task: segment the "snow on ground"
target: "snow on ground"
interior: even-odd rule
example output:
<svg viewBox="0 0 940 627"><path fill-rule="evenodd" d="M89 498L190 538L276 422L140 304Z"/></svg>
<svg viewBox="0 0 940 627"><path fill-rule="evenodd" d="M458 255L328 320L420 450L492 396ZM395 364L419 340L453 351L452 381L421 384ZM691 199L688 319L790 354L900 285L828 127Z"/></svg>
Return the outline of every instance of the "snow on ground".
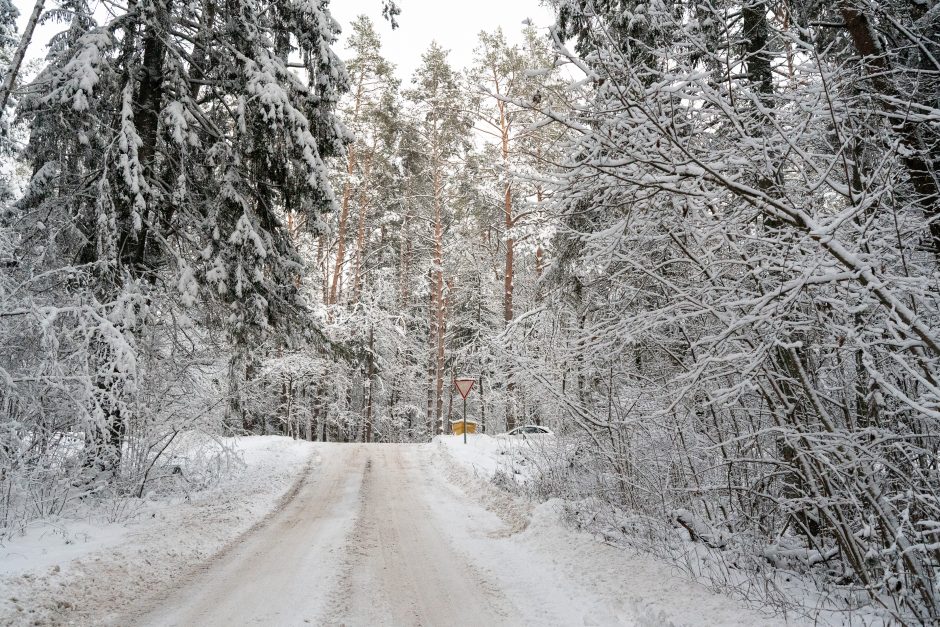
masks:
<svg viewBox="0 0 940 627"><path fill-rule="evenodd" d="M739 626L784 624L783 620L765 616L680 575L667 563L602 543L590 534L572 529L563 521L563 503L556 499L538 505L522 503L522 497L511 495L483 480L497 477L500 473L525 468L526 447L543 446L548 443L507 442L503 439L477 435L464 444L459 436L444 436L436 439L438 463L451 484L472 495L509 526L508 532L499 537L462 536L463 551L483 561L502 564L502 585L510 598L534 596L556 615L570 614L571 624L598 625L708 625ZM549 572L571 584L569 590L531 589L525 582L537 581L540 573ZM459 525L462 513L454 511L452 524ZM801 624L792 620L785 624Z"/></svg>
<svg viewBox="0 0 940 627"><path fill-rule="evenodd" d="M502 517L513 529L524 532L520 537L539 542L548 537L556 537L557 547L550 543L539 550L564 556L569 548L576 546L583 559L572 558L573 565L595 562L600 573L609 564L616 565L608 574L621 581L634 606L653 616L674 616L677 607L683 607L659 583L669 582L698 601L715 598L704 586L691 581L692 576L664 559L641 555L624 543L619 530L624 525L598 521L593 525L594 513L583 527L596 533L592 537L588 531L576 531L569 522L572 514L580 509L579 504L555 499L543 504L526 503L522 487L540 473L540 465L551 464L571 443L555 436L524 439L476 434L469 437L466 445L460 436L443 436L435 439L438 452L449 461L447 465L463 468L465 477L451 467L446 471L449 477ZM740 590L772 584L772 588L783 591L814 615L813 624L834 626L859 625L874 627L893 624L874 607L856 608L849 613L843 602L822 596L812 580L781 570L772 582L749 579L750 573L725 569L721 573L727 584ZM698 543L686 540L685 553L677 556L702 573L710 568L706 550ZM552 531L533 533L532 528L540 525ZM691 620L688 624L703 624L692 619L694 611L687 618ZM795 624L793 616L788 616L790 624ZM582 542L588 537L600 539ZM679 617L676 624L686 624Z"/></svg>
<svg viewBox="0 0 940 627"><path fill-rule="evenodd" d="M774 623L728 599L673 577L669 568L642 558L634 559L583 534L574 533L563 527L554 502L533 507L519 497L500 490L448 455L444 446L421 444L318 444L315 479L305 483L293 500L253 534L199 571L175 592L140 613L112 623L122 625L226 627L233 625L342 625L378 627L388 625L516 626L621 625L627 627L657 625L753 625Z"/></svg>
<svg viewBox="0 0 940 627"><path fill-rule="evenodd" d="M440 446L446 447L448 454L461 464L471 469L479 475L488 479L493 477L500 470L506 471L511 465L510 457L518 444L506 438L500 437L493 437L481 434L468 434L466 446L462 436L440 436L434 440Z"/></svg>
<svg viewBox="0 0 940 627"><path fill-rule="evenodd" d="M450 456L482 478L489 480L500 474L510 477L517 483L523 484L530 479L535 471L534 460L547 447L553 446L555 442L554 436L531 436L527 438L502 435L498 436L491 436L483 434L468 434L466 445L462 436L440 436L434 439L437 445L445 448Z"/></svg>
<svg viewBox="0 0 940 627"><path fill-rule="evenodd" d="M79 623L120 611L127 602L171 587L181 571L213 555L263 519L294 489L315 448L308 443L275 436L225 439L222 443L237 452L216 484L184 496L147 496L142 499L118 499L88 517L47 521L32 525L24 535L0 545L0 625Z"/></svg>
<svg viewBox="0 0 940 627"><path fill-rule="evenodd" d="M548 441L530 441L474 435L464 444L461 437L445 435L430 445L311 444L278 437L254 437L231 440L245 459L216 485L184 499L160 497L137 500L135 516L124 524L105 524L100 520L73 520L37 527L0 549L0 624L128 624L148 611L144 624L242 624L263 616L262 624L300 624L295 618L316 624L473 624L489 611L495 624L675 626L686 625L732 626L783 624L685 578L665 562L611 546L565 524L559 500L535 504L520 493L499 488L501 473L525 483ZM466 581L477 595L475 608L461 605L452 581ZM174 612L201 617L197 623L172 619Z"/></svg>
<svg viewBox="0 0 940 627"><path fill-rule="evenodd" d="M130 531L131 527L123 524L115 523L99 523L87 520L68 520L56 522L46 521L31 525L23 535L0 545L0 578L6 579L15 576L23 576L28 579L32 573L58 568L60 570L72 560L80 558L94 552L109 548L120 542Z"/></svg>

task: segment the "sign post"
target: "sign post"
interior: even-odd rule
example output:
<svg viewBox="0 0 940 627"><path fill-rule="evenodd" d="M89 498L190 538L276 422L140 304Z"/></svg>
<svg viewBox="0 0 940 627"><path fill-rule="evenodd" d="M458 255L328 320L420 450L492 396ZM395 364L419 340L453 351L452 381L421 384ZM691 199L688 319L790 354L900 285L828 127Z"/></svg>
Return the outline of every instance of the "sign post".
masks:
<svg viewBox="0 0 940 627"><path fill-rule="evenodd" d="M461 395L463 399L463 435L464 443L467 443L466 405L468 395L475 383L475 379L469 378L454 378L454 384Z"/></svg>

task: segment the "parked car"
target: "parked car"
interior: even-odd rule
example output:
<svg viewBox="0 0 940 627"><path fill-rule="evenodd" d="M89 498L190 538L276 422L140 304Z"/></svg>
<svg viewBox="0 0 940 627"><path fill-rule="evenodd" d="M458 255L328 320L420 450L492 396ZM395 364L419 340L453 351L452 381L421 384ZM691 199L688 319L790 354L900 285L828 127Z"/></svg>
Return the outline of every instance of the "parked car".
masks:
<svg viewBox="0 0 940 627"><path fill-rule="evenodd" d="M551 430L543 426L537 425L526 425L517 427L504 434L500 434L501 436L525 438L536 437L553 436L554 434Z"/></svg>

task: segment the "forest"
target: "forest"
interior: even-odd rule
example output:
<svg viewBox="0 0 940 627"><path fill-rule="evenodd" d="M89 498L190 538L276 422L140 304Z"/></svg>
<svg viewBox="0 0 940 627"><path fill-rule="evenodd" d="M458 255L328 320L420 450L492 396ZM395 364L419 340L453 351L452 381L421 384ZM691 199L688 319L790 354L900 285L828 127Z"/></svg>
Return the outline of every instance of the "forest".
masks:
<svg viewBox="0 0 940 627"><path fill-rule="evenodd" d="M131 0L102 13L86 0L38 1L22 32L11 0L0 4L0 539L78 499L105 493L140 497L171 463L172 444L192 432L222 435L275 434L328 442L426 442L449 431L462 406L451 382L461 375L476 379L467 414L489 435L532 423L557 432L560 446L544 457L538 480L506 489L572 502L571 520L616 542L670 559L713 586L778 609L812 615L814 607L873 608L901 624L933 624L940 612L940 1L924 0L547 0L557 16L553 28L481 31L471 65L454 67L445 42L429 47L413 76L401 81L383 51L377 20L409 20L407 1L380 3L352 24L345 52L327 0ZM59 24L42 61L23 61L37 23Z"/></svg>

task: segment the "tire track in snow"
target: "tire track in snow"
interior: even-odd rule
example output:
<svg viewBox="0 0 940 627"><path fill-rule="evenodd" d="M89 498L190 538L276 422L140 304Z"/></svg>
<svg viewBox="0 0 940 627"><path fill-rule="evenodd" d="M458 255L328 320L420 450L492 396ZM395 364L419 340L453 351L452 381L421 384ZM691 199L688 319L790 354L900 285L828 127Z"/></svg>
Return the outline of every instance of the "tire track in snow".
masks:
<svg viewBox="0 0 940 627"><path fill-rule="evenodd" d="M358 509L354 504L361 487L364 465L361 447L345 445L325 445L317 455L315 470L302 476L298 488L279 510L257 525L236 544L187 578L174 594L150 606L146 614L130 617L118 624L159 625L199 625L205 627L254 624L273 625L311 623L322 611L336 575L335 568Z"/></svg>
<svg viewBox="0 0 940 627"><path fill-rule="evenodd" d="M435 519L426 498L427 447L419 445L372 445L367 448L370 459L360 495L361 513L349 541L349 549L325 623L333 625L519 625L521 619L496 585L483 576L462 554L454 550L447 537L460 530L442 530L435 525Z"/></svg>

